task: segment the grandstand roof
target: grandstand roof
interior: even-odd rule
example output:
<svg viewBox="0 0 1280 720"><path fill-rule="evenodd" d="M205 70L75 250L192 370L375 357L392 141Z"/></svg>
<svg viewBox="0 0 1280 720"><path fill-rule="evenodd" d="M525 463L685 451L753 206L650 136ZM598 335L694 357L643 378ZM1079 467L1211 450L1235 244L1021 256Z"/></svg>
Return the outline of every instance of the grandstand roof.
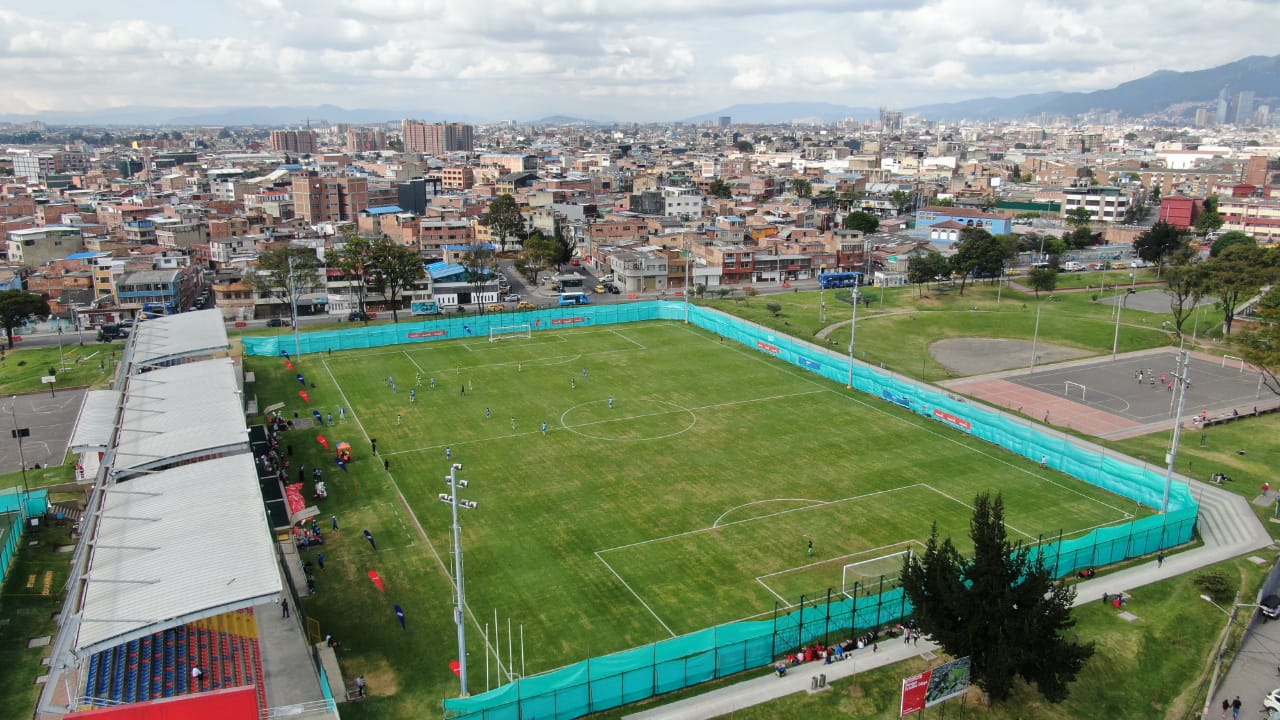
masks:
<svg viewBox="0 0 1280 720"><path fill-rule="evenodd" d="M161 466L176 460L247 450L249 443L240 391L233 362L229 357L168 367L130 377L118 434L113 469L119 474L128 475L130 470Z"/></svg>
<svg viewBox="0 0 1280 720"><path fill-rule="evenodd" d="M138 324L134 334L131 372L143 366L155 366L168 364L192 357L210 355L230 348L220 310L210 309L155 318Z"/></svg>
<svg viewBox="0 0 1280 720"><path fill-rule="evenodd" d="M215 614L277 601L282 585L251 453L243 453L175 467L107 488L88 566L84 600L75 647L83 655Z"/></svg>
<svg viewBox="0 0 1280 720"><path fill-rule="evenodd" d="M89 450L104 450L110 446L112 434L116 421L116 412L121 399L121 393L117 391L104 390L88 392L77 419L69 445L72 450L79 453Z"/></svg>

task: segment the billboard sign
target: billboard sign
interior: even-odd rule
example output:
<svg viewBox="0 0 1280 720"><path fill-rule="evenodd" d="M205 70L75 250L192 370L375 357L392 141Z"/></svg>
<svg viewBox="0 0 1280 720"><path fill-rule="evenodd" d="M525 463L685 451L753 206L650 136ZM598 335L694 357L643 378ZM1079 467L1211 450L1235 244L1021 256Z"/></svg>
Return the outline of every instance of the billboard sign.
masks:
<svg viewBox="0 0 1280 720"><path fill-rule="evenodd" d="M971 657L965 657L947 663L903 680L903 686L900 709L900 717L905 717L965 693L970 685Z"/></svg>

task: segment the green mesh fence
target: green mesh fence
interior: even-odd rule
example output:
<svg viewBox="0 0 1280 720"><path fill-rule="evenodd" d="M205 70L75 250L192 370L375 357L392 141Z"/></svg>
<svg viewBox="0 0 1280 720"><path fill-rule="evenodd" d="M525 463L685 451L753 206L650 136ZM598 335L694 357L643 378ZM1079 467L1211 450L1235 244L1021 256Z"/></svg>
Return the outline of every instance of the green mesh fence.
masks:
<svg viewBox="0 0 1280 720"><path fill-rule="evenodd" d="M839 383L846 384L952 428L987 441L1149 507L1161 507L1166 481L1158 471L1104 450L884 370L855 362L851 377L848 357L716 311L678 302L654 301L622 305L578 307L452 318L299 335L296 342L302 354L464 338L487 337L490 329L528 323L533 331L655 320L684 320ZM471 720L568 720L772 663L779 654L837 634L842 638L895 623L911 615L911 606L900 587L882 591L877 585L855 586L853 592L808 600L767 620L732 623L578 663L519 680L475 696L444 700L447 715ZM1172 485L1168 511L1126 524L1095 529L1081 537L1043 541L1032 549L1059 577L1143 555L1191 540L1199 511L1187 484ZM247 354L273 356L296 352L294 335L244 338Z"/></svg>

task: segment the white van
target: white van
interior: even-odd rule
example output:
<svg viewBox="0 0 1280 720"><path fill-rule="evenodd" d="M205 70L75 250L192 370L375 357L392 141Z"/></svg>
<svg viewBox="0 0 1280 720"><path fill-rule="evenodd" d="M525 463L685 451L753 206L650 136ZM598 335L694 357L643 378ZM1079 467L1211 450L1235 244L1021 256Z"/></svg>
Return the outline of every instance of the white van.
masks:
<svg viewBox="0 0 1280 720"><path fill-rule="evenodd" d="M1063 264L1062 267L1063 271L1072 272L1081 271L1085 269L1085 265L1079 262L1074 261L1070 261Z"/></svg>

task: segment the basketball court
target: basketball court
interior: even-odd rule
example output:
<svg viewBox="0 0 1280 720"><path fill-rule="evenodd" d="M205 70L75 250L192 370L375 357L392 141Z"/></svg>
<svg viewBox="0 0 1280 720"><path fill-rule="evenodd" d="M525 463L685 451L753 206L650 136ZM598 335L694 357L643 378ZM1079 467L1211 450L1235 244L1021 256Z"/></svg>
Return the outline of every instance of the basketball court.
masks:
<svg viewBox="0 0 1280 720"><path fill-rule="evenodd" d="M42 467L62 464L65 459L71 434L87 390L83 388L57 390L52 396L44 391L15 396L0 407L7 430L2 431L8 437L0 447L0 473L20 472L23 459L29 469L38 464ZM30 434L22 438L21 453L12 431L14 427L29 430Z"/></svg>
<svg viewBox="0 0 1280 720"><path fill-rule="evenodd" d="M940 383L947 388L1026 415L1045 423L1111 439L1136 436L1172 426L1177 407L1177 386L1169 387L1177 371L1178 351L1172 347L1121 355L1116 360L1106 357L1008 371ZM1272 408L1280 400L1260 384L1260 375L1240 359L1191 352L1188 375L1190 381L1183 413L1185 418L1202 413L1211 418L1234 413L1250 414L1255 407Z"/></svg>

